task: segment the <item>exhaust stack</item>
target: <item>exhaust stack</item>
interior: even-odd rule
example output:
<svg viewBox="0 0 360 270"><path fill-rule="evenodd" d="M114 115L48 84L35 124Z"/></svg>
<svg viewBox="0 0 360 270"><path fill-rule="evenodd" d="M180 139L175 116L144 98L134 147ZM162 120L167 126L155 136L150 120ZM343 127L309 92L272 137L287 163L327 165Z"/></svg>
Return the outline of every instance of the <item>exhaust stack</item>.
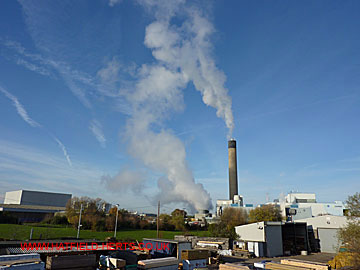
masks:
<svg viewBox="0 0 360 270"><path fill-rule="evenodd" d="M229 198L230 200L234 200L234 196L239 194L238 193L238 189L237 172L237 164L236 145L236 140L231 138L228 142L229 165Z"/></svg>

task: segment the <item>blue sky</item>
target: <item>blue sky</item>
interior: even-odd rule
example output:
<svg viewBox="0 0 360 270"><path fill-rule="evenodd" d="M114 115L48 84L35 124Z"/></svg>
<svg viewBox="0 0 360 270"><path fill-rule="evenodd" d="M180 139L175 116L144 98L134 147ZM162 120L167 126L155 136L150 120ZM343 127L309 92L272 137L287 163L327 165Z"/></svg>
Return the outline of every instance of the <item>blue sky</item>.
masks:
<svg viewBox="0 0 360 270"><path fill-rule="evenodd" d="M228 197L227 162L227 135L237 138L238 148L239 187L246 203L264 203L267 196L271 200L292 190L316 193L319 201L345 200L347 196L359 191L360 169L359 121L360 111L360 40L359 1L161 1L105 1L19 1L5 0L0 2L0 138L0 193L18 189L28 189L71 193L76 196L100 197L112 203L119 203L122 207L142 211L154 211L157 199L164 202L164 212L176 207L190 209L208 207L218 199Z"/></svg>

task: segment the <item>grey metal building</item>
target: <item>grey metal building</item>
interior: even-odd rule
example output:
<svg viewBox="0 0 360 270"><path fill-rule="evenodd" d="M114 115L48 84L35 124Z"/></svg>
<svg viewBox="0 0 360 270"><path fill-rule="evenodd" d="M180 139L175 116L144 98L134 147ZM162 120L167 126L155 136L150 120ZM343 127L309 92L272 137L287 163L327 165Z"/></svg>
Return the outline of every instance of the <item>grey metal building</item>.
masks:
<svg viewBox="0 0 360 270"><path fill-rule="evenodd" d="M71 194L57 193L37 191L23 190L14 191L6 192L5 197L4 204L30 205L43 206L65 207L67 203L71 198L72 196Z"/></svg>
<svg viewBox="0 0 360 270"><path fill-rule="evenodd" d="M0 212L6 213L17 219L17 222L39 222L49 215L53 215L58 212L64 212L67 202L71 199L72 195L70 194L56 193L36 191L22 190L18 190L16 191L6 192L5 197L4 203L0 205Z"/></svg>

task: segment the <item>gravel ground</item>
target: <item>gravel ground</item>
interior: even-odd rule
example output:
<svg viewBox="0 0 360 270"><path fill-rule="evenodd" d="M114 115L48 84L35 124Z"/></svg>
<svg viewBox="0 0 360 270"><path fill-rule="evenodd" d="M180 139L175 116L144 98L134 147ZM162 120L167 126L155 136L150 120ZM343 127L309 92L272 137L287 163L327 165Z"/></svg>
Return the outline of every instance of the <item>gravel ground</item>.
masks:
<svg viewBox="0 0 360 270"><path fill-rule="evenodd" d="M260 262L264 260L267 260L275 262L280 262L281 259L296 259L300 260L318 262L322 263L326 263L331 260L333 259L336 254L332 253L312 253L314 254L305 255L287 256L281 257L265 258L261 258L243 259L232 257L233 258L233 262L238 262L246 265L253 266L253 263L258 262ZM212 265L207 267L209 268L207 269L219 269L217 265ZM228 257L230 259L226 259L229 263L231 259Z"/></svg>
<svg viewBox="0 0 360 270"><path fill-rule="evenodd" d="M333 259L336 254L334 253L312 253L314 254L305 255L287 256L283 257L265 258L258 258L248 259L243 262L248 263L260 262L264 260L270 260L276 262L280 262L281 259L295 259L309 261L325 263Z"/></svg>

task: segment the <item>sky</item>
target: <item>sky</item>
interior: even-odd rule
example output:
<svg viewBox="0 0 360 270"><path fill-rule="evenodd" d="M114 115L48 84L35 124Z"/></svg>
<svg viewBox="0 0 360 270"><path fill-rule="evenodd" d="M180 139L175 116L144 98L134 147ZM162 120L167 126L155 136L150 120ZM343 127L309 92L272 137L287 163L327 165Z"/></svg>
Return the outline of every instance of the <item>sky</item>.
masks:
<svg viewBox="0 0 360 270"><path fill-rule="evenodd" d="M0 202L6 191L22 189L70 193L74 196L98 197L124 208L141 212L155 212L158 199L166 213L178 207L192 213L197 209L214 207L217 199L228 199L228 163L227 140L234 137L237 141L239 192L247 203L260 204L277 198L291 191L314 192L321 203L344 199L360 190L360 68L359 1L238 1L178 1L130 0L58 1L2 0L0 7Z"/></svg>

